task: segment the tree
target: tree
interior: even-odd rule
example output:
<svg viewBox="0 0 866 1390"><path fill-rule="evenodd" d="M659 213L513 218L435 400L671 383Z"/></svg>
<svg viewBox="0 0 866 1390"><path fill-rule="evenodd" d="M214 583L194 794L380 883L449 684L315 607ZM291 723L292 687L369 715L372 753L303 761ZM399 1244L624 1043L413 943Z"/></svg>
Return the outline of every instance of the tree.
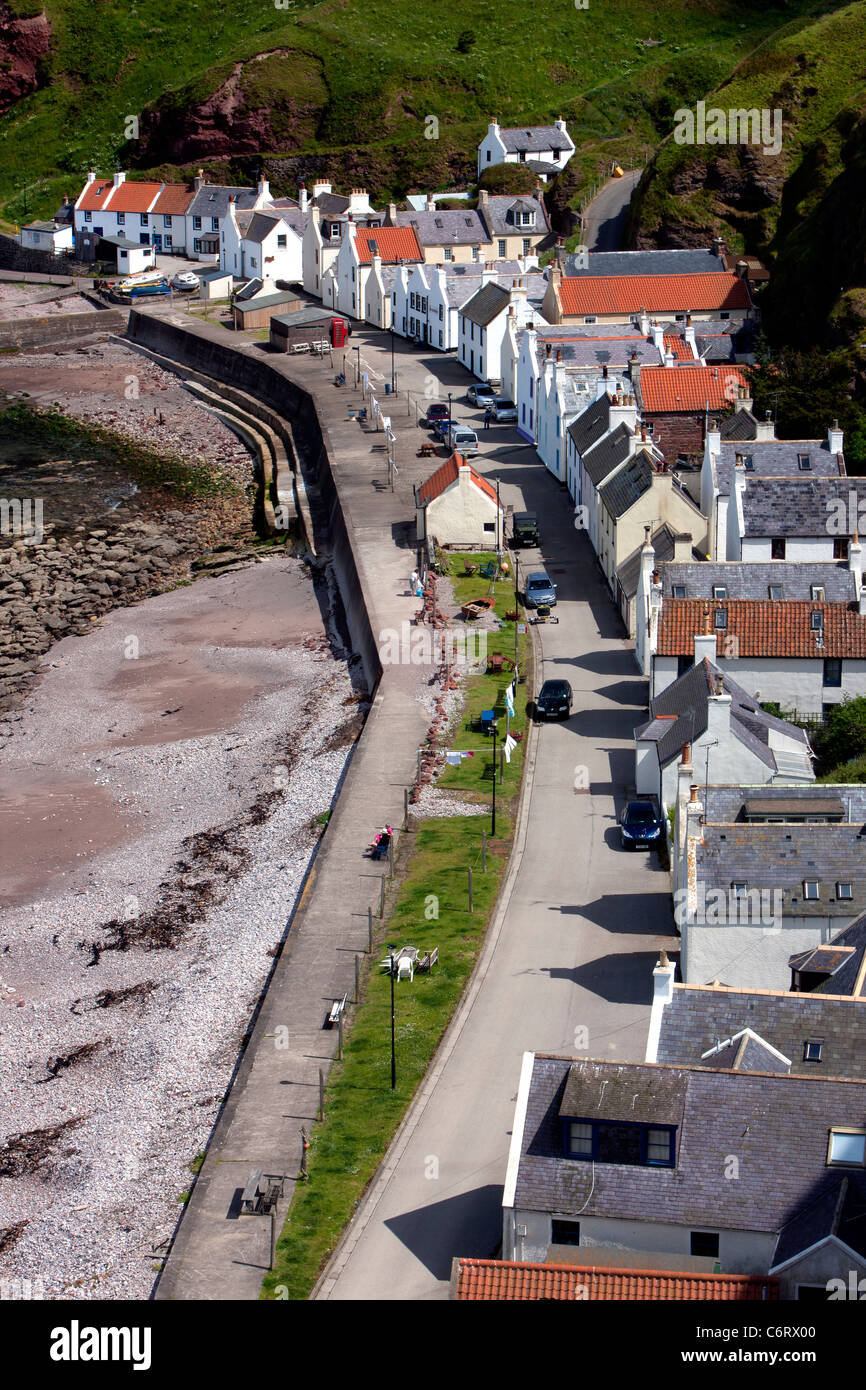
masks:
<svg viewBox="0 0 866 1390"><path fill-rule="evenodd" d="M823 725L812 734L812 746L820 761L822 775L827 775L835 768L851 760L866 756L866 697L845 700L835 707L826 718Z"/></svg>

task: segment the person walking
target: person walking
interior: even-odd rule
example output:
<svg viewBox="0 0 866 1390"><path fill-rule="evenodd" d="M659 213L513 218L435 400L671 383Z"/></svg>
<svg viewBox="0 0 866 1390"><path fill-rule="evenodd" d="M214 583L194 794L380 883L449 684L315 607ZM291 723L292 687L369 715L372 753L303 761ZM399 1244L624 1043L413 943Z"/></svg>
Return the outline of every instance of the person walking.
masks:
<svg viewBox="0 0 866 1390"><path fill-rule="evenodd" d="M417 570L413 569L410 579L410 588L412 595L416 594L419 583L419 575Z"/></svg>
<svg viewBox="0 0 866 1390"><path fill-rule="evenodd" d="M488 405L485 409L484 418L484 428L485 432L489 432L490 425L492 418L492 410Z"/></svg>

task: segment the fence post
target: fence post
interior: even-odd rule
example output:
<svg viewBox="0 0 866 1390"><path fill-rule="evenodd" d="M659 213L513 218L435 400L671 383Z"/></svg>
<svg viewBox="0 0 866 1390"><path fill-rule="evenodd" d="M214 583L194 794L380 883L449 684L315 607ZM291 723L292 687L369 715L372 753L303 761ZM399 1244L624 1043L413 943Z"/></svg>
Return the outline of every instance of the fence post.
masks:
<svg viewBox="0 0 866 1390"><path fill-rule="evenodd" d="M482 872L486 874L486 830L482 829Z"/></svg>
<svg viewBox="0 0 866 1390"><path fill-rule="evenodd" d="M354 994L353 1003L357 1004L359 1001L359 965L360 957L356 952L354 960L355 976Z"/></svg>
<svg viewBox="0 0 866 1390"><path fill-rule="evenodd" d="M319 1121L323 1121L324 1117L324 1076L322 1068L319 1068L319 1110L318 1117Z"/></svg>
<svg viewBox="0 0 866 1390"><path fill-rule="evenodd" d="M368 905L367 913L368 923L368 952L372 954L373 944L373 916L372 907Z"/></svg>
<svg viewBox="0 0 866 1390"><path fill-rule="evenodd" d="M384 918L385 904L385 895L386 879L384 875L380 878L380 901L379 914L380 920Z"/></svg>
<svg viewBox="0 0 866 1390"><path fill-rule="evenodd" d="M472 871L471 865L468 869L468 889L469 911L471 914L473 911L473 894Z"/></svg>
<svg viewBox="0 0 866 1390"><path fill-rule="evenodd" d="M403 830L408 831L409 803L409 793L408 789L404 789L404 809Z"/></svg>

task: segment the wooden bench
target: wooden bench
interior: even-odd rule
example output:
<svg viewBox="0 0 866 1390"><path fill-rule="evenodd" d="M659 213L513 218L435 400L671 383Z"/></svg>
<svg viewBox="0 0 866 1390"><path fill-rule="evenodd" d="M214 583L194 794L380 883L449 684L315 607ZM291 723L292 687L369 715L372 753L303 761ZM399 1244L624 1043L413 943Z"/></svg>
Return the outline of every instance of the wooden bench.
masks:
<svg viewBox="0 0 866 1390"><path fill-rule="evenodd" d="M291 353L305 353L311 351L311 344L304 342L292 344L290 349Z"/></svg>
<svg viewBox="0 0 866 1390"><path fill-rule="evenodd" d="M285 1179L283 1175L264 1175L265 1190L261 1197L259 1208L261 1214L267 1214L276 1209L278 1202L284 1195L284 1185Z"/></svg>
<svg viewBox="0 0 866 1390"><path fill-rule="evenodd" d="M339 1021L345 1010L348 996L345 993L342 1000L334 1000L328 1018L328 1027L332 1026Z"/></svg>
<svg viewBox="0 0 866 1390"><path fill-rule="evenodd" d="M422 971L431 972L434 965L438 963L439 955L439 948L436 947L420 959L417 964L417 970Z"/></svg>
<svg viewBox="0 0 866 1390"><path fill-rule="evenodd" d="M259 1188L262 1177L262 1170L251 1170L241 1198L241 1214L256 1214L259 1209Z"/></svg>

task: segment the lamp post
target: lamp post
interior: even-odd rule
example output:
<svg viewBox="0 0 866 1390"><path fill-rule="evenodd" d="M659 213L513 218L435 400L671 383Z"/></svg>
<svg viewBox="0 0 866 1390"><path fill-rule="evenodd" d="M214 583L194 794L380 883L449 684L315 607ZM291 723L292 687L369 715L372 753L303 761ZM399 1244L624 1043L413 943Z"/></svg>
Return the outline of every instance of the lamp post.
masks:
<svg viewBox="0 0 866 1390"><path fill-rule="evenodd" d="M519 602L518 598L519 588L519 559L515 553L514 558L514 593L515 615L515 646L514 650L515 672L515 683L517 678L518 645L519 629ZM515 685L515 696L516 694L516 683Z"/></svg>
<svg viewBox="0 0 866 1390"><path fill-rule="evenodd" d="M360 346L353 346L352 350L357 354L355 366L355 387L357 388L360 378Z"/></svg>
<svg viewBox="0 0 866 1390"><path fill-rule="evenodd" d="M395 1042L395 962L393 945L388 945L390 969L391 1003L391 1087L392 1091L396 1089L396 1065Z"/></svg>
<svg viewBox="0 0 866 1390"><path fill-rule="evenodd" d="M500 511L501 507L500 500L500 479L498 474L496 477L496 498L497 502L496 521L496 540L497 562L497 570L499 566L501 558L500 535Z"/></svg>
<svg viewBox="0 0 866 1390"><path fill-rule="evenodd" d="M391 391L393 395L396 391L395 380L395 363L394 354L395 350L394 327L392 322L390 327L391 343Z"/></svg>
<svg viewBox="0 0 866 1390"><path fill-rule="evenodd" d="M492 806L491 829L491 839L495 836L496 824L496 773L497 733L498 727L494 710L493 731L493 791Z"/></svg>

